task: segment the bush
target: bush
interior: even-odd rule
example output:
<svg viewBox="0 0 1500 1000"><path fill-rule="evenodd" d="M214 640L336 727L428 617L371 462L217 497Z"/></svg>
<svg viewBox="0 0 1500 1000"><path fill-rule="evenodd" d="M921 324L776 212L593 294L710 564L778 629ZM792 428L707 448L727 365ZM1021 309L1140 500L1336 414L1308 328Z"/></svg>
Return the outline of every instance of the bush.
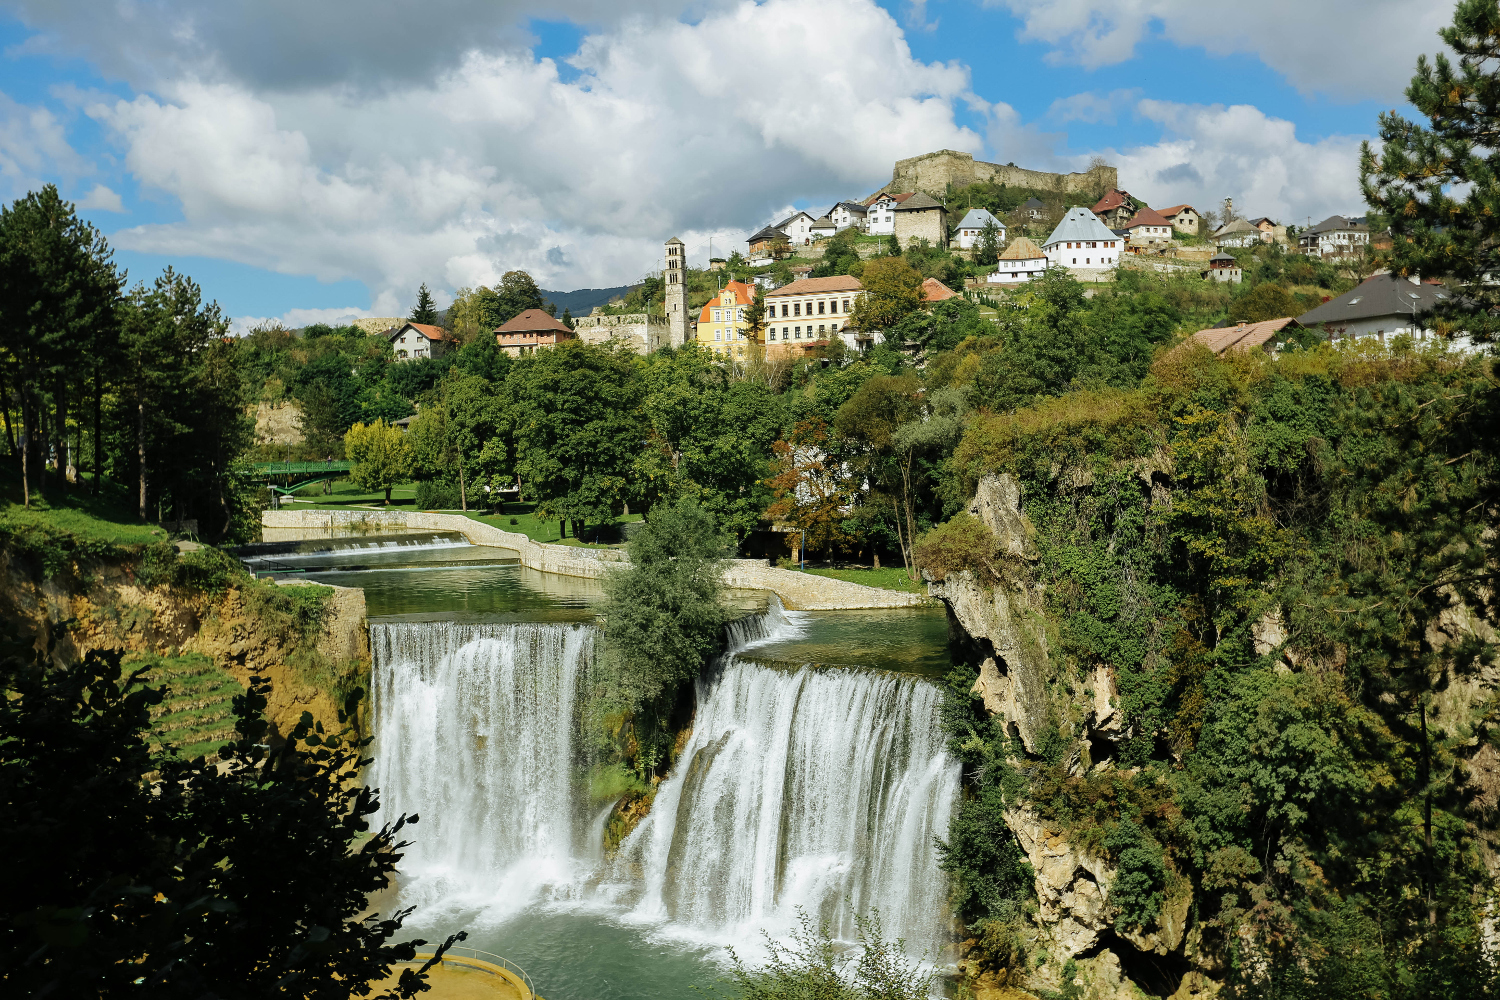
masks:
<svg viewBox="0 0 1500 1000"><path fill-rule="evenodd" d="M968 513L961 512L948 521L935 527L922 536L914 548L915 564L936 580L941 581L950 573L967 570L982 578L987 574L998 578L999 574L994 565L996 543L988 527Z"/></svg>
<svg viewBox="0 0 1500 1000"><path fill-rule="evenodd" d="M169 586L213 594L221 593L233 579L246 573L240 562L218 549L206 545L180 554L173 543L165 541L147 547L136 570L136 580L145 587Z"/></svg>
<svg viewBox="0 0 1500 1000"><path fill-rule="evenodd" d="M247 614L261 620L269 634L294 637L304 643L316 641L330 608L333 588L315 585L279 586L268 581L249 581L242 591Z"/></svg>
<svg viewBox="0 0 1500 1000"><path fill-rule="evenodd" d="M462 506L460 490L456 483L434 480L418 482L416 486L415 501L417 508L424 510L458 509Z"/></svg>

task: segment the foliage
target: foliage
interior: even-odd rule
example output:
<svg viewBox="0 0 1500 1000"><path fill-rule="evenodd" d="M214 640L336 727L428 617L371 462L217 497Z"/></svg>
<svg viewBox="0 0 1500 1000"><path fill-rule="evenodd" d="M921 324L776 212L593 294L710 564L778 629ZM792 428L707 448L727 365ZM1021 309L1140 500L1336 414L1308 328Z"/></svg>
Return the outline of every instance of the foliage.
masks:
<svg viewBox="0 0 1500 1000"><path fill-rule="evenodd" d="M147 547L136 570L136 579L145 586L170 586L201 593L217 594L246 577L243 563L218 549L207 545L179 553L173 543L162 541Z"/></svg>
<svg viewBox="0 0 1500 1000"><path fill-rule="evenodd" d="M932 976L904 954L901 940L885 940L878 910L868 916L856 915L858 938L857 949L845 953L834 941L826 925L815 925L810 915L798 907L798 928L792 931L790 943L781 943L763 931L768 957L764 967L751 967L731 948L733 964L729 990L714 990L721 995L739 1000L927 1000Z"/></svg>
<svg viewBox="0 0 1500 1000"><path fill-rule="evenodd" d="M356 423L345 436L344 449L351 463L349 478L364 490L385 492L385 502L389 504L392 487L411 478L413 467L412 447L404 432L381 421L371 424Z"/></svg>
<svg viewBox="0 0 1500 1000"><path fill-rule="evenodd" d="M922 307L922 275L901 257L893 256L874 259L866 262L861 279L863 294L857 299L852 316L853 323L861 330L883 330L893 327L909 314Z"/></svg>
<svg viewBox="0 0 1500 1000"><path fill-rule="evenodd" d="M317 585L277 585L271 581L251 580L239 588L247 616L259 621L265 633L294 639L297 645L310 646L318 638L331 607L333 588Z"/></svg>
<svg viewBox="0 0 1500 1000"><path fill-rule="evenodd" d="M815 419L798 423L789 436L772 444L774 474L764 482L772 489L775 499L765 512L767 517L787 523L798 529L799 539L815 552L847 546L854 540L844 527L842 512L850 506L854 487L838 463L830 460L826 447L830 442L826 424Z"/></svg>
<svg viewBox="0 0 1500 1000"><path fill-rule="evenodd" d="M421 941L392 943L407 912L362 919L369 895L387 886L400 858L400 833L417 817L404 817L370 836L367 817L378 808L374 791L344 781L368 744L345 733L325 733L305 716L278 747L268 747L263 683L234 698L235 738L221 749L219 765L150 750L147 717L164 696L144 670L123 678L120 653L92 652L83 661L48 670L42 654L33 661L10 650L1 670L7 697L0 698L0 792L8 806L0 818L0 844L16 869L0 907L0 981L14 995L134 996L144 990L157 997L349 996L388 974L394 962L411 959ZM415 996L427 966L402 973L400 985L386 996Z"/></svg>
<svg viewBox="0 0 1500 1000"><path fill-rule="evenodd" d="M982 266L991 267L997 264L1001 250L1001 235L1000 230L993 220L987 220L981 231L979 239L974 249L974 262Z"/></svg>
<svg viewBox="0 0 1500 1000"><path fill-rule="evenodd" d="M914 561L918 567L925 570L936 580L944 580L948 574L963 571L973 572L978 580L997 578L995 543L988 526L964 511L954 517L924 534L914 547Z"/></svg>
<svg viewBox="0 0 1500 1000"><path fill-rule="evenodd" d="M425 283L422 283L418 290L414 306L409 316L409 322L427 325L438 325L439 316L432 296Z"/></svg>
<svg viewBox="0 0 1500 1000"><path fill-rule="evenodd" d="M857 250L859 233L856 227L851 226L841 230L823 244L824 255L815 266L809 276L816 278L851 274L854 267L861 259Z"/></svg>

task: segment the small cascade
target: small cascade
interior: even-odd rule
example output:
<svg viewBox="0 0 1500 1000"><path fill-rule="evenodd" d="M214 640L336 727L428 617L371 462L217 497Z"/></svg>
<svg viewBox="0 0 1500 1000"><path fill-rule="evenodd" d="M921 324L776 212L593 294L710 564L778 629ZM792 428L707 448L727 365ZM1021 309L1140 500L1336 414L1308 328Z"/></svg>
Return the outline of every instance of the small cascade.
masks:
<svg viewBox="0 0 1500 1000"><path fill-rule="evenodd" d="M505 897L523 905L539 886L571 879L573 859L588 854L583 841L588 818L579 814L582 797L574 786L578 695L592 654L594 634L592 628L553 624L463 625L450 622L374 623L370 629L373 665L371 709L377 745L369 782L381 790L381 823L404 812L420 814L401 868L409 875L488 901Z"/></svg>

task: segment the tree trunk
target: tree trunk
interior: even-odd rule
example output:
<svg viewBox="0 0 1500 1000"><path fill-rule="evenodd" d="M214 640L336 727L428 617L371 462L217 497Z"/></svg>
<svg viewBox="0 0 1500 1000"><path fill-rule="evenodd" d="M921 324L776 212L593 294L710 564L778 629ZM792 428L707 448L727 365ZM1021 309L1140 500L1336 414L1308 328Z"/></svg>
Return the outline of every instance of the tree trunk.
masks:
<svg viewBox="0 0 1500 1000"><path fill-rule="evenodd" d="M1423 819L1426 859L1425 892L1427 899L1429 925L1436 927L1437 917L1435 897L1436 863L1434 855L1433 836L1431 780L1431 755L1427 724L1425 701L1419 705L1421 722L1422 748L1421 779L1424 786L1424 821Z"/></svg>
<svg viewBox="0 0 1500 1000"><path fill-rule="evenodd" d="M384 506L390 506L391 500L392 487L388 485L385 488L385 495Z"/></svg>
<svg viewBox="0 0 1500 1000"><path fill-rule="evenodd" d="M147 478L144 397L138 397L136 421L138 474L138 509L140 519L143 523L147 521Z"/></svg>
<svg viewBox="0 0 1500 1000"><path fill-rule="evenodd" d="M560 540L567 537L567 523L566 519L560 517L559 521L560 531Z"/></svg>
<svg viewBox="0 0 1500 1000"><path fill-rule="evenodd" d="M901 523L902 519L899 502L893 499L893 507L898 535L898 547L900 550L903 562L903 566L910 579L910 565L908 559L906 543L902 533L902 528Z"/></svg>
<svg viewBox="0 0 1500 1000"><path fill-rule="evenodd" d="M462 511L467 512L466 489L463 465L462 457L460 452L458 466L460 484L461 506Z"/></svg>
<svg viewBox="0 0 1500 1000"><path fill-rule="evenodd" d="M6 436L11 456L15 457L17 453L17 444L11 417L11 404L10 393L8 384L2 384L0 388L0 412L3 412Z"/></svg>
<svg viewBox="0 0 1500 1000"><path fill-rule="evenodd" d="M101 373L96 366L94 384L94 435L92 456L94 477L94 491L97 496L102 492L102 381Z"/></svg>
<svg viewBox="0 0 1500 1000"><path fill-rule="evenodd" d="M31 471L30 446L30 438L31 424L28 411L26 390L22 388L19 394L21 430L20 446L21 450L23 486L23 505L29 508L30 498L30 475Z"/></svg>
<svg viewBox="0 0 1500 1000"><path fill-rule="evenodd" d="M63 384L60 379L55 388L56 398L55 402L56 424L53 435L56 459L57 484L60 491L66 492L68 485L67 481L66 414L66 397Z"/></svg>

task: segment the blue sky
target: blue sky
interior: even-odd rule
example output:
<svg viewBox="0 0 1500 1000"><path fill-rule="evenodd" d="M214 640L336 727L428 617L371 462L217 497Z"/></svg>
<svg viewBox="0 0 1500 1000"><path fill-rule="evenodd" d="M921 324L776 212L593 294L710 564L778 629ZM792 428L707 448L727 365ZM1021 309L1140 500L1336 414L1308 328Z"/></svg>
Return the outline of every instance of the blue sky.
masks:
<svg viewBox="0 0 1500 1000"><path fill-rule="evenodd" d="M396 5L376 18L354 0L188 3L101 6L88 0L0 0L0 191L6 200L53 181L109 236L132 280L147 280L169 264L192 275L244 326L267 317L291 321L403 313L423 280L445 301L457 289L524 267L550 288L628 283L658 266L661 242L675 233L705 251L791 207L824 209L834 198L864 195L888 179L892 160L945 146L1040 169L1080 169L1096 154L1119 166L1123 186L1154 204L1221 202L1291 222L1359 209L1354 156L1382 109L1397 107L1419 51L1434 52L1447 6L1391 0L1262 1L1225 23L1221 9L1181 0L930 0L924 3L860 0L655 0L626 6L581 0L546 5L458 0Z"/></svg>

